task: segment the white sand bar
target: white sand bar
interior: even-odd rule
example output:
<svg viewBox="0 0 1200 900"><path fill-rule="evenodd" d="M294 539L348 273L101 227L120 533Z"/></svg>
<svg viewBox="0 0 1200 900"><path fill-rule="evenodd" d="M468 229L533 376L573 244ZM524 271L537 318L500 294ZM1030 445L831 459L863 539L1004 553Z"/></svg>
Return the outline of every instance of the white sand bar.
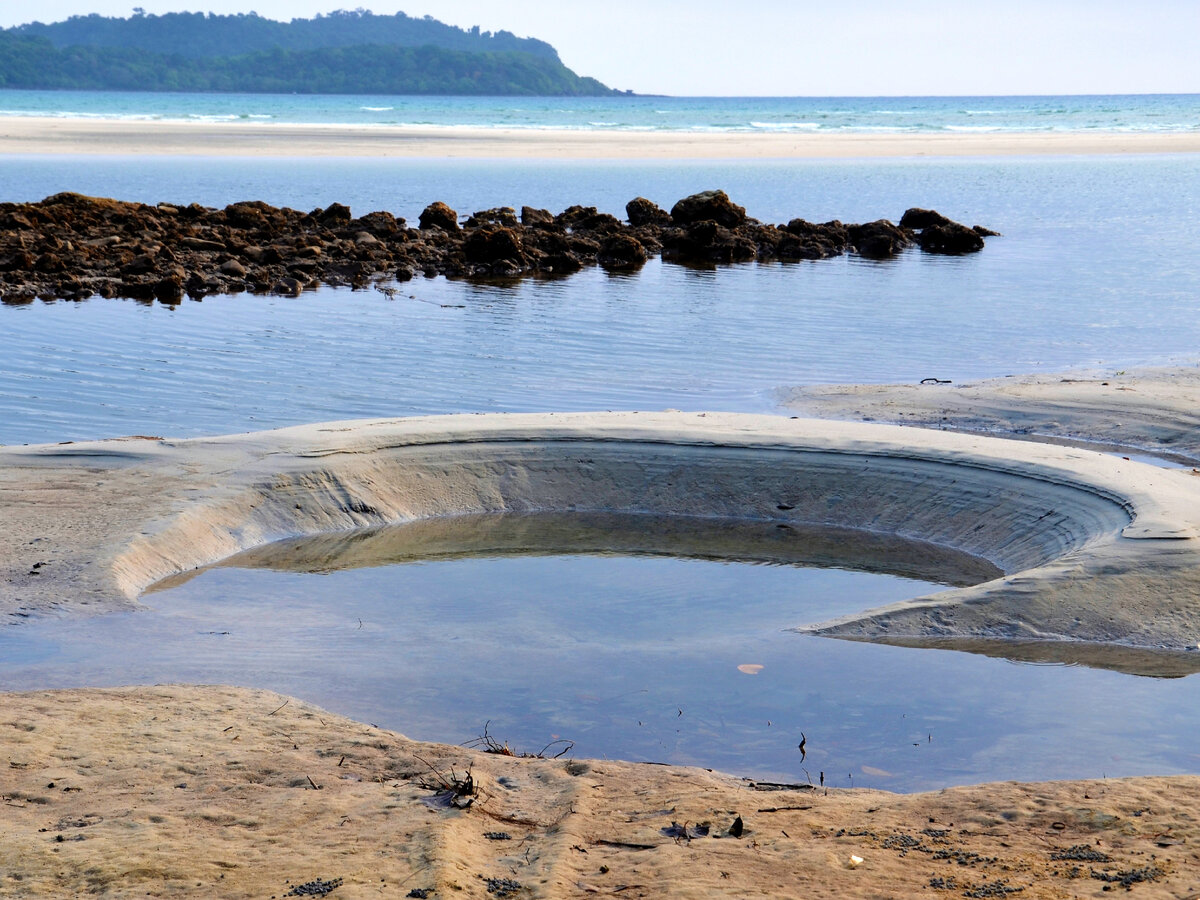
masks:
<svg viewBox="0 0 1200 900"><path fill-rule="evenodd" d="M702 516L738 516L772 521L858 528L950 546L990 560L1007 574L987 583L895 605L817 629L820 633L864 639L1081 642L1187 655L1200 638L1200 480L1188 470L1165 469L1083 449L894 426L731 414L611 413L454 416L330 423L241 435L183 440L139 439L0 448L0 499L5 527L0 534L0 611L10 619L48 612L100 612L135 606L140 591L160 579L287 537L470 513L588 510Z"/></svg>
<svg viewBox="0 0 1200 900"><path fill-rule="evenodd" d="M783 133L703 133L632 131L609 132L544 129L502 129L473 127L367 126L240 122L138 121L14 116L0 118L0 154L175 154L232 156L508 158L651 159L817 158L1079 154L1200 153L1200 132L1154 133L890 133L787 134Z"/></svg>
<svg viewBox="0 0 1200 900"><path fill-rule="evenodd" d="M1044 374L1029 374L962 383L814 385L781 389L778 400L795 412L825 418L882 422L1010 436L1042 441L1076 441L1154 454L1194 465L1200 464L1200 364L1122 369L1085 369Z"/></svg>

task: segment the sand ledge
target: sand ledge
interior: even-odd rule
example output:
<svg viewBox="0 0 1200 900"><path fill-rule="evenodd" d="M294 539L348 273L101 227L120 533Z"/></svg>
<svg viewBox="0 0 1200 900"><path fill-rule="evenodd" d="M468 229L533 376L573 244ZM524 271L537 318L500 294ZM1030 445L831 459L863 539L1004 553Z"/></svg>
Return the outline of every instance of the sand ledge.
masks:
<svg viewBox="0 0 1200 900"><path fill-rule="evenodd" d="M467 513L581 510L734 517L864 529L946 546L988 559L1007 573L1006 577L815 627L818 634L867 639L1078 642L1171 652L1174 666L1197 645L1200 615L1191 599L1200 593L1200 479L1089 451L890 426L729 414L613 413L607 414L455 416L320 424L253 434L188 440L124 440L0 449L0 471L9 527L0 538L7 561L0 605L11 621L45 612L100 612L134 606L139 592L158 580L282 538Z"/></svg>

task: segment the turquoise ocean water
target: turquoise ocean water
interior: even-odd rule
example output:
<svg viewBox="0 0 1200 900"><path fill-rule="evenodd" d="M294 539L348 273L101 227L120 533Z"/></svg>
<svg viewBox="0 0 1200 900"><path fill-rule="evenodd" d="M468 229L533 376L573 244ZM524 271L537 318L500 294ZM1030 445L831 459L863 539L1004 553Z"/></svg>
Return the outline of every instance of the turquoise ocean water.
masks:
<svg viewBox="0 0 1200 900"><path fill-rule="evenodd" d="M279 95L24 91L0 90L0 118L7 115L162 120L245 121L393 126L399 125L715 132L957 132L1058 131L1178 132L1200 130L1200 95L1049 96L1029 97L709 98L623 96L591 98L431 97L351 95Z"/></svg>

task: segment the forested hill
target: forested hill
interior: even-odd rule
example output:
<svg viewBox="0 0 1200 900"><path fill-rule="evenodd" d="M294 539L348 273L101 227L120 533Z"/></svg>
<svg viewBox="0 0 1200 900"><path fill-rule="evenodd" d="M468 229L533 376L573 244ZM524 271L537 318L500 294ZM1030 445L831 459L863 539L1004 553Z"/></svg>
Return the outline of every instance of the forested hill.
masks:
<svg viewBox="0 0 1200 900"><path fill-rule="evenodd" d="M614 93L595 79L580 77L562 64L554 47L540 40L447 25L429 17L383 16L357 9L283 23L251 14L221 15L201 13L135 14L127 19L88 15L53 24L31 23L0 31L0 87L35 89L97 89L102 90L434 94L596 95Z"/></svg>

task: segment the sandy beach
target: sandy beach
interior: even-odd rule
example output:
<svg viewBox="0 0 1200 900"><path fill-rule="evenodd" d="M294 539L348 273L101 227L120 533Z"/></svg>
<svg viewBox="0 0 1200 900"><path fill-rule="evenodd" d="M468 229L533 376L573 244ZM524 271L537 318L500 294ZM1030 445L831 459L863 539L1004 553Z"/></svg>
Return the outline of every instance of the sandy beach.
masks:
<svg viewBox="0 0 1200 900"><path fill-rule="evenodd" d="M1021 375L957 384L939 378L923 384L823 385L781 389L777 397L784 406L800 414L833 419L892 423L979 434L992 434L1033 441L1070 443L1152 454L1190 466L1200 465L1200 420L1195 413L1200 395L1200 367L1188 365L1129 369L1085 369L1042 375Z"/></svg>
<svg viewBox="0 0 1200 900"><path fill-rule="evenodd" d="M605 761L524 759L420 742L265 691L209 687L163 686L6 695L0 717L0 744L8 761L2 778L4 829L0 834L0 897L144 896L250 898L299 896L364 897L746 897L861 898L910 896L1055 898L1100 896L1130 888L1136 897L1194 897L1200 889L1200 778L1180 777L975 786L914 795L753 782L701 769Z"/></svg>
<svg viewBox="0 0 1200 900"><path fill-rule="evenodd" d="M617 132L456 127L313 125L76 119L13 116L0 119L0 154L143 154L229 156L649 159L855 158L1105 154L1200 153L1200 132L1159 133L1079 132L880 134Z"/></svg>

